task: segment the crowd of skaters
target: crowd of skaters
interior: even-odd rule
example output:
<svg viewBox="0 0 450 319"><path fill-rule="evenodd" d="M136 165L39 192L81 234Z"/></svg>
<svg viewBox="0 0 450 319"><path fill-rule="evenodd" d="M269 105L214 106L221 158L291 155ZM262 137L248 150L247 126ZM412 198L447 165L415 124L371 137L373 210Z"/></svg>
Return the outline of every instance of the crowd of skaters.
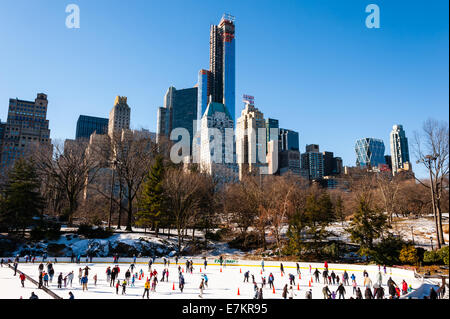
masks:
<svg viewBox="0 0 450 319"><path fill-rule="evenodd" d="M364 298L361 290L356 281L356 276L353 274L349 275L345 269L342 274L337 274L333 270L329 271L327 262L325 262L322 272L309 266L310 275L315 277L315 283L321 283L320 278L321 276L323 286L322 291L324 299L345 299L348 293L345 287L352 286L352 295L348 299L396 299L411 292L413 288L403 279L399 286L390 276L386 283L387 292L383 286L383 275L380 265L374 284L368 273L364 269L362 284L364 291ZM110 287L115 287L115 293L125 295L127 286L134 287L137 279L143 279L144 273L142 269L135 271L136 265L136 256L133 257L133 261L125 272L123 279L119 279L120 268L117 264L120 258L116 254L113 258L114 267L108 266L106 270L106 281L110 283ZM164 267L159 281L157 269L152 268L155 258L149 258L148 267L148 275L144 285L144 292L141 298L148 297L150 291L156 292L157 283L169 280L169 273L170 259L163 257ZM41 262L38 267L39 275L38 288L49 287L49 282L52 283L55 275L54 264L58 263L56 259L47 261L48 256L44 254ZM260 288L256 282L254 274L247 270L244 274L244 282L248 282L251 276L255 294L253 299L263 299L263 288L268 284L269 288L275 290L274 283L275 279L273 272L269 274L267 280L265 276L261 276ZM73 287L74 270L64 275L61 271L57 277L57 288ZM289 284L285 284L282 293L284 299L292 299L295 295L295 277L291 272L288 276ZM83 291L88 291L89 273L90 269L87 265L83 268L79 267L78 272L79 283ZM178 272L178 288L182 293L185 285L184 270L178 263L178 255L175 259ZM208 276L203 272L199 288L199 297L203 299L203 292L208 286ZM192 258L185 261L185 268L187 273L193 274L194 270ZM428 299L437 299L438 295L443 295L445 291L441 290L437 292L431 287ZM35 263L37 257L28 255L24 257L25 262ZM71 262L80 264L81 256L71 255ZM13 262L14 268L14 276L16 276L19 257L17 255ZM306 299L312 299L312 289L307 289L305 295ZM281 276L285 275L284 265L280 262L280 272ZM225 261L221 255L219 261L221 267L226 267ZM22 272L19 277L24 288L25 276ZM264 260L261 260L261 275L265 272ZM96 287L98 278L95 273L92 279ZM299 263L296 263L297 275L301 275ZM383 266L384 276L387 276L387 268ZM206 271L207 261L205 257L203 264ZM74 299L73 293L69 291L69 298ZM88 256L85 261L92 260L92 256ZM1 267L6 262L1 258ZM12 262L9 258L8 263Z"/></svg>

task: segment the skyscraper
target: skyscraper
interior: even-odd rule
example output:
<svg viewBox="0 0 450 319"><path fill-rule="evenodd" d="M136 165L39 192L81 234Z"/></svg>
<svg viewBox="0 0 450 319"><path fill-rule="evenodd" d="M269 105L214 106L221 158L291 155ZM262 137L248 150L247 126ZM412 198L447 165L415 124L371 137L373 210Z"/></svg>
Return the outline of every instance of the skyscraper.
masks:
<svg viewBox="0 0 450 319"><path fill-rule="evenodd" d="M284 129L280 128L282 129L279 129L280 151L294 150L299 151L299 133L292 130Z"/></svg>
<svg viewBox="0 0 450 319"><path fill-rule="evenodd" d="M167 90L164 100L164 106L158 109L157 124L157 136L158 142L161 136L168 137L169 139L173 129L180 128L186 129L189 133L189 142L190 150L194 133L198 129L193 127L193 121L197 119L197 106L198 90L196 87L192 88L178 90L172 86Z"/></svg>
<svg viewBox="0 0 450 319"><path fill-rule="evenodd" d="M380 164L384 164L385 162L384 154L385 150L385 146L383 140L374 138L363 138L356 141L355 147L356 157L357 155L356 165L360 167L362 166L370 169L377 168Z"/></svg>
<svg viewBox="0 0 450 319"><path fill-rule="evenodd" d="M211 102L201 120L201 131L200 159L200 166L202 170L210 174L215 174L220 172L223 181L230 180L234 180L238 172L238 167L236 163L236 154L233 130L234 124L230 114L224 104Z"/></svg>
<svg viewBox="0 0 450 319"><path fill-rule="evenodd" d="M236 131L236 154L238 159L239 169L240 180L245 173L254 173L259 174L260 172L259 168L266 165L266 144L264 115L251 102L247 102L245 108L242 110L241 115L237 120Z"/></svg>
<svg viewBox="0 0 450 319"><path fill-rule="evenodd" d="M12 166L16 159L24 157L33 145L43 145L50 148L51 144L49 122L46 118L48 102L46 94L39 93L34 102L17 99L10 99L7 122L3 125L3 141L1 145L1 167L3 168Z"/></svg>
<svg viewBox="0 0 450 319"><path fill-rule="evenodd" d="M392 165L392 171L394 175L400 170L405 168L405 163L411 163L410 162L408 144L408 140L403 129L403 125L394 125L392 130L390 134L390 145ZM408 169L411 165L409 164Z"/></svg>
<svg viewBox="0 0 450 319"><path fill-rule="evenodd" d="M319 145L312 144L306 146L306 152L301 155L301 173L304 178L310 180L314 180L321 179L324 175L324 163L323 154L319 152Z"/></svg>
<svg viewBox="0 0 450 319"><path fill-rule="evenodd" d="M342 171L342 158L338 157L334 157L334 156L333 152L326 152L326 151L321 154L323 154L324 168L324 176L326 176L339 175Z"/></svg>
<svg viewBox="0 0 450 319"><path fill-rule="evenodd" d="M91 134L95 132L98 134L108 134L108 129L109 119L83 115L80 115L77 122L76 133L76 139L84 138L89 139Z"/></svg>
<svg viewBox="0 0 450 319"><path fill-rule="evenodd" d="M225 13L218 25L212 25L210 29L210 71L204 70L199 71L198 92L198 119L202 118L207 106L211 102L225 104L234 122L235 118L235 30L234 17Z"/></svg>
<svg viewBox="0 0 450 319"><path fill-rule="evenodd" d="M127 97L117 96L113 107L110 112L109 118L108 129L108 134L112 137L114 132L122 133L122 130L130 130L130 116L131 110L127 103Z"/></svg>

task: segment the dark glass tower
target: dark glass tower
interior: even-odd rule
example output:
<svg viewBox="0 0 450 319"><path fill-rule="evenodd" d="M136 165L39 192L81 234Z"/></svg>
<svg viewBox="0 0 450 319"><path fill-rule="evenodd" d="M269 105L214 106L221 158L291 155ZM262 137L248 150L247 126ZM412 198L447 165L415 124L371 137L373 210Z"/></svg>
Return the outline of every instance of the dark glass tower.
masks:
<svg viewBox="0 0 450 319"><path fill-rule="evenodd" d="M209 71L205 70L200 70L198 86L199 90L198 107L198 121L203 115L209 102L217 102L225 105L230 113L235 123L235 29L234 18L230 15L225 14L218 25L212 25L210 31L210 67Z"/></svg>
<svg viewBox="0 0 450 319"><path fill-rule="evenodd" d="M108 126L109 120L108 118L103 118L81 115L80 116L77 122L76 133L76 139L84 138L89 139L92 133L96 132L98 134L107 134L108 130Z"/></svg>

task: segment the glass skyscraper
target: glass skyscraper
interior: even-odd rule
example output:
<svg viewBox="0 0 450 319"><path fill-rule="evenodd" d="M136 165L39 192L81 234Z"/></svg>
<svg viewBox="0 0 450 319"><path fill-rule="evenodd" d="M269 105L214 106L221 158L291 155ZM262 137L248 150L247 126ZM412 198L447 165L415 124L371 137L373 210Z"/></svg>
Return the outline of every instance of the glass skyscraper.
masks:
<svg viewBox="0 0 450 319"><path fill-rule="evenodd" d="M84 138L89 139L92 133L96 132L98 134L107 134L108 130L108 126L109 120L108 118L102 118L83 115L80 115L77 122L76 133L76 139Z"/></svg>
<svg viewBox="0 0 450 319"><path fill-rule="evenodd" d="M212 25L210 31L210 70L202 70L199 72L198 87L198 111L197 120L201 119L209 103L212 102L221 103L225 105L232 117L233 122L235 122L235 29L234 18L230 15L225 14L218 25Z"/></svg>
<svg viewBox="0 0 450 319"><path fill-rule="evenodd" d="M409 155L408 140L403 129L403 125L394 125L390 135L390 148L391 152L392 170L394 175L401 169L405 168L405 163L410 161Z"/></svg>
<svg viewBox="0 0 450 319"><path fill-rule="evenodd" d="M356 141L355 147L356 157L357 157L356 164L357 166L362 167L362 166L372 168L378 167L381 164L385 164L384 151L385 153L385 146L383 140L374 138L363 138Z"/></svg>

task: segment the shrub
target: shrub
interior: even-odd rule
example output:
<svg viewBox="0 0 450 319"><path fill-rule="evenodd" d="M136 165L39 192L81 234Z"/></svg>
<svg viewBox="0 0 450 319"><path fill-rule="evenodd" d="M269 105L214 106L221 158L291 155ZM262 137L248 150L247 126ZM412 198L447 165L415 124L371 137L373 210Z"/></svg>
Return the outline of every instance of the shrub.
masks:
<svg viewBox="0 0 450 319"><path fill-rule="evenodd" d="M443 263L448 266L449 264L449 246L443 246L438 252L439 255L442 262Z"/></svg>
<svg viewBox="0 0 450 319"><path fill-rule="evenodd" d="M437 251L435 250L430 250L432 251L427 251L424 253L424 257L423 261L428 264L439 264L442 262L441 257Z"/></svg>
<svg viewBox="0 0 450 319"><path fill-rule="evenodd" d="M257 233L249 233L247 234L241 234L232 240L228 242L229 247L232 248L240 249L245 250L249 250L259 248L260 244L260 242L259 244L260 239Z"/></svg>
<svg viewBox="0 0 450 319"><path fill-rule="evenodd" d="M412 245L405 245L401 250L399 256L399 260L404 264L417 265L419 262L419 257L416 248Z"/></svg>
<svg viewBox="0 0 450 319"><path fill-rule="evenodd" d="M78 228L77 235L82 235L87 238L92 239L96 238L97 239L103 239L108 238L112 235L112 231L108 229L100 227L93 228L91 225L85 224L81 224Z"/></svg>
<svg viewBox="0 0 450 319"><path fill-rule="evenodd" d="M390 235L387 237L382 239L382 241L375 246L374 249L367 252L374 261L379 264L388 265L394 265L400 263L400 258L399 260L400 253L402 249L406 243L400 238Z"/></svg>
<svg viewBox="0 0 450 319"><path fill-rule="evenodd" d="M30 235L31 239L36 240L40 240L44 239L51 240L55 240L59 239L61 235L61 231L60 230L61 226L56 223L52 223L48 222L50 223L43 223L37 226L31 230Z"/></svg>

